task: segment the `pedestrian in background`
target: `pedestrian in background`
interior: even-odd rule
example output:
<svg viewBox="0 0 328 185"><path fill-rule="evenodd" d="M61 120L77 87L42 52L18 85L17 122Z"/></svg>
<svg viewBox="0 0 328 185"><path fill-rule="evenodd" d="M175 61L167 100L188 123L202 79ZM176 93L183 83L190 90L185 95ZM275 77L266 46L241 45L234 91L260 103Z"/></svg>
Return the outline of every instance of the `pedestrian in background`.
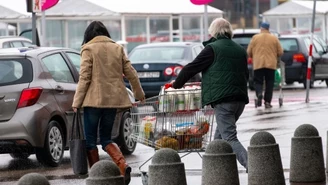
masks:
<svg viewBox="0 0 328 185"><path fill-rule="evenodd" d="M125 183L129 185L131 168L127 164L124 157L119 148L111 139L111 134L117 110L130 108L132 104L129 98L123 79L122 72L128 80L129 80L136 99L144 100L145 96L139 80L136 71L132 66L130 62L126 57L123 47L112 40L108 31L102 22L94 21L89 25L85 31L81 52L81 64L79 81L76 90L72 107L75 112L79 108L83 107L84 114L84 127L86 139L88 161L90 167L99 160L99 156L97 146L97 134L99 125L99 133L101 148L108 153L120 169L121 174L125 177Z"/></svg>
<svg viewBox="0 0 328 185"><path fill-rule="evenodd" d="M214 139L223 139L229 142L237 156L238 161L247 169L247 151L239 141L237 137L236 123L244 110L245 104L249 103L247 85L249 75L247 65L247 54L243 47L231 40L233 36L233 31L230 23L226 20L222 18L216 18L211 24L208 30L212 37L207 41L203 43L205 47L194 60L183 68L172 85L176 89L180 88L193 76L200 72L202 73L202 82L201 86L202 90L202 106L210 105L214 108L217 124Z"/></svg>
<svg viewBox="0 0 328 185"><path fill-rule="evenodd" d="M265 85L264 102L265 108L272 108L271 102L273 94L274 83L275 77L275 71L280 61L279 57L283 54L283 50L277 37L270 33L269 30L270 24L262 21L261 26L261 32L253 36L247 49L248 56L252 58L254 74L254 87L256 92L257 100L258 98L257 106L261 106L263 98L263 84L265 80Z"/></svg>

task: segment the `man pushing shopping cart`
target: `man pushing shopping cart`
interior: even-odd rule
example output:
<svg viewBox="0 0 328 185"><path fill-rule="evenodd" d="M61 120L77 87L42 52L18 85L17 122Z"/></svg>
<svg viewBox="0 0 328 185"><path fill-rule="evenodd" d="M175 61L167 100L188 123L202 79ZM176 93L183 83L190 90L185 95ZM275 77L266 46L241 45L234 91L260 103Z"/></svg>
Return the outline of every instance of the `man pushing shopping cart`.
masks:
<svg viewBox="0 0 328 185"><path fill-rule="evenodd" d="M179 89L193 76L200 72L202 73L201 94L201 98L202 106L209 105L213 107L217 125L214 137L214 139L222 139L227 141L231 145L236 156L241 165L247 169L247 151L239 141L237 137L236 122L244 110L245 104L249 103L247 84L249 75L247 65L247 55L245 49L230 39L233 37L231 24L226 20L222 18L216 18L211 24L208 30L211 36L211 38L203 43L205 47L197 57L183 68L174 82L172 82L172 88Z"/></svg>

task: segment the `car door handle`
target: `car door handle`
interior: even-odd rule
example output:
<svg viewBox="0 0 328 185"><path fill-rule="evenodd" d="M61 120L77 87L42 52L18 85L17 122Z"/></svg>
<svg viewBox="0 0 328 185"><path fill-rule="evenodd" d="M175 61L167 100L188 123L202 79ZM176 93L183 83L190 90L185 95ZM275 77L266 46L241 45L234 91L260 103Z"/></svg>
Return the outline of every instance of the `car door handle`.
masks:
<svg viewBox="0 0 328 185"><path fill-rule="evenodd" d="M62 86L56 85L55 90L60 93L63 93L64 92L64 88Z"/></svg>

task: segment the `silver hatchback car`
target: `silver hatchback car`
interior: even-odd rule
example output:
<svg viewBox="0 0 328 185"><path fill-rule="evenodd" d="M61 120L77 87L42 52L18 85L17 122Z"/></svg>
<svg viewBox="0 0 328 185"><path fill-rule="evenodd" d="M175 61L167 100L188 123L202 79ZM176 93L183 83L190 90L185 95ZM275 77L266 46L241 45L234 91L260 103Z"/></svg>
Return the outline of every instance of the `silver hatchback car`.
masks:
<svg viewBox="0 0 328 185"><path fill-rule="evenodd" d="M72 120L73 116L73 112L71 107L79 75L80 57L79 53L75 50L63 48L31 48L10 49L10 51L0 50L0 154L8 153L14 158L28 158L31 154L35 154L39 162L49 166L58 166L62 161L64 150L68 150L68 143ZM136 142L130 135L132 131L132 121L129 109L118 113L115 122L112 133L113 139L120 147L124 154L131 154L135 150ZM127 89L132 103L135 100L131 91Z"/></svg>

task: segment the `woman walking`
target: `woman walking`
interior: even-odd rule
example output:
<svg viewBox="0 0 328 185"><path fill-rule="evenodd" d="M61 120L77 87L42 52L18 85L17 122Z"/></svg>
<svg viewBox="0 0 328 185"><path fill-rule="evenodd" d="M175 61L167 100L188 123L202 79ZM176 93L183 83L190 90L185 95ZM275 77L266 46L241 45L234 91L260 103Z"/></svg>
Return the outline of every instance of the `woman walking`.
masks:
<svg viewBox="0 0 328 185"><path fill-rule="evenodd" d="M118 109L129 109L132 105L130 100L124 83L122 73L129 81L136 99L143 101L145 96L136 72L129 61L126 57L123 47L116 43L112 40L108 31L101 21L94 21L89 25L85 31L81 52L81 64L79 81L76 90L72 107L75 112L79 108L83 107L84 117L84 127L86 139L88 161L90 167L99 160L99 156L97 147L98 129L99 127L99 136L102 149L107 152L118 166L122 175L125 177L125 184L129 184L130 178L131 167L127 165L125 159L118 146L111 139L111 134L117 110Z"/></svg>

